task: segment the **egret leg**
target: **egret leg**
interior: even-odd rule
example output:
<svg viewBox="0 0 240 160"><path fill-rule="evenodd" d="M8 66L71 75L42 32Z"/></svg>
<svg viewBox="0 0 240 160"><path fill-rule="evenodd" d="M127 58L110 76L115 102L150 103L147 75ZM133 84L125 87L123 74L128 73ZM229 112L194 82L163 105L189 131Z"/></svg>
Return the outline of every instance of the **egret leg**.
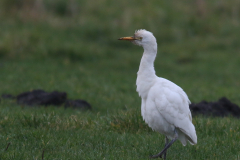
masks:
<svg viewBox="0 0 240 160"><path fill-rule="evenodd" d="M165 147L161 152L157 154L150 157L151 158L158 158L158 157L162 158L162 155L165 154L165 153L170 146L178 139L178 135L175 129L174 133L175 131L174 137Z"/></svg>
<svg viewBox="0 0 240 160"><path fill-rule="evenodd" d="M163 147L166 147L169 142L169 140L166 135L165 140L165 146ZM167 149L164 153L163 159L166 160Z"/></svg>

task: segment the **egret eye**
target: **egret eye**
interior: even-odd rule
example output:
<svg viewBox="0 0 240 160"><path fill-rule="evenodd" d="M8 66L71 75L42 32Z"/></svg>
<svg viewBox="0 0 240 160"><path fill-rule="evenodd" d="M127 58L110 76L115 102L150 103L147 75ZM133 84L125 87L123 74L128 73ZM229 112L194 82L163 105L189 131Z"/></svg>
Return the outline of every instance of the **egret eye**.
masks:
<svg viewBox="0 0 240 160"><path fill-rule="evenodd" d="M142 40L142 37L133 37L137 40Z"/></svg>

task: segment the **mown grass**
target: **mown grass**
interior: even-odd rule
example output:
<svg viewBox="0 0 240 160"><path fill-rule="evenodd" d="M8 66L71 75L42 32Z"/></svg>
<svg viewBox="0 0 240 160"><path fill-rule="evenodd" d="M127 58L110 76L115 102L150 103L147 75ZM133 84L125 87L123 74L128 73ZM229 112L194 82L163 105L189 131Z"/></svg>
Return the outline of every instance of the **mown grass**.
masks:
<svg viewBox="0 0 240 160"><path fill-rule="evenodd" d="M138 109L120 112L119 115L114 115L102 116L89 112L82 113L79 111L65 110L62 108L19 108L13 104L6 107L2 107L1 122L1 135L0 140L5 143L1 143L1 159L41 159L43 152L45 159L147 159L148 156L159 151L163 147L164 141L164 136L158 134L150 130L143 122ZM232 118L209 118L195 117L193 122L198 132L198 145L192 146L188 144L185 148L178 142L173 145L169 151L169 159L237 159L239 154L239 148L240 132L238 119ZM11 143L6 151L7 143ZM12 110L11 114L8 110Z"/></svg>
<svg viewBox="0 0 240 160"><path fill-rule="evenodd" d="M7 93L16 95L22 92L37 89L65 91L70 99L86 99L92 106L94 110L85 112L59 107L29 107L17 105L15 100L1 99L0 106L0 159L43 159L72 159L147 159L150 154L155 154L162 149L164 142L164 136L152 131L142 120L140 112L140 99L136 92L135 80L142 52L141 48L131 44L117 41L119 37L132 35L136 29L144 28L153 32L157 39L159 51L155 64L156 74L176 83L184 89L193 103L203 100L213 101L225 96L240 106L239 81L240 75L239 50L240 37L239 26L239 12L240 8L236 0L223 1L205 1L205 7L191 1L116 1L82 1L74 0L69 3L61 0L51 1L43 1L43 5L36 5L29 1L3 1L0 6L0 69L0 94ZM239 143L240 139L239 120L231 117L227 118L198 117L192 117L198 136L198 144L194 146L188 145L184 147L178 142L174 144L168 152L168 159L240 159Z"/></svg>

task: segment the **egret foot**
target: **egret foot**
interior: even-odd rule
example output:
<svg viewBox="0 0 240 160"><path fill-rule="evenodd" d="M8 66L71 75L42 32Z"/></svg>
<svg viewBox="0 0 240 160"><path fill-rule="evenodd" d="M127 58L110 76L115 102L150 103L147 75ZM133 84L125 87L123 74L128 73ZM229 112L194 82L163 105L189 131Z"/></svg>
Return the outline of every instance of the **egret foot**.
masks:
<svg viewBox="0 0 240 160"><path fill-rule="evenodd" d="M165 139L165 143L164 147L166 147L169 142L169 140L166 135ZM166 160L166 158L167 150L166 150L163 156L163 159ZM157 155L153 155L151 156L149 157L151 158L155 158L153 157ZM160 158L162 158L161 156ZM156 156L156 158L157 158L157 157Z"/></svg>
<svg viewBox="0 0 240 160"><path fill-rule="evenodd" d="M164 160L166 160L166 156L167 150L178 138L178 135L175 129L175 133L174 138L169 142L171 143L168 143L168 138L166 136L165 140L165 148L159 153L155 155L150 156L150 158L157 158L160 157L161 159L163 154L164 158L163 156ZM166 145L167 142L168 144Z"/></svg>

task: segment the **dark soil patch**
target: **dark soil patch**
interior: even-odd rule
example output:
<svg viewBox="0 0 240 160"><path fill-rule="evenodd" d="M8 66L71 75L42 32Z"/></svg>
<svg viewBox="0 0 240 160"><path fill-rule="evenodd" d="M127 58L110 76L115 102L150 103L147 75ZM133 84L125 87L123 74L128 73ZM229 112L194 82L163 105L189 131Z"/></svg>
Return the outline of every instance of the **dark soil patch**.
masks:
<svg viewBox="0 0 240 160"><path fill-rule="evenodd" d="M219 101L211 102L202 101L198 103L194 103L190 104L190 109L193 115L196 115L201 114L205 116L223 117L230 116L230 115L234 117L240 118L240 107L233 103L225 97L223 97L218 100Z"/></svg>
<svg viewBox="0 0 240 160"><path fill-rule="evenodd" d="M72 107L70 108L81 109L85 109L83 110L91 109L91 106L87 101L83 100L67 100L65 104L65 108Z"/></svg>
<svg viewBox="0 0 240 160"><path fill-rule="evenodd" d="M22 93L17 96L17 103L20 104L25 104L30 106L37 105L42 105L46 106L51 105L60 105L64 103L66 101L67 95L65 92L57 92L59 91L49 92L49 93L42 90L32 90L34 91L26 92Z"/></svg>
<svg viewBox="0 0 240 160"><path fill-rule="evenodd" d="M32 90L34 91L24 92L22 93L16 96L16 97L12 95L8 94L2 94L2 96L1 97L5 99L14 99L16 98L18 104L22 105L33 106L50 106L48 105L59 106L64 105L65 108L72 107L70 108L79 109L85 109L83 110L91 109L91 106L87 101L79 99L75 100L68 100L67 97L67 93L65 92L61 92L55 91L51 92L47 92L43 90Z"/></svg>

